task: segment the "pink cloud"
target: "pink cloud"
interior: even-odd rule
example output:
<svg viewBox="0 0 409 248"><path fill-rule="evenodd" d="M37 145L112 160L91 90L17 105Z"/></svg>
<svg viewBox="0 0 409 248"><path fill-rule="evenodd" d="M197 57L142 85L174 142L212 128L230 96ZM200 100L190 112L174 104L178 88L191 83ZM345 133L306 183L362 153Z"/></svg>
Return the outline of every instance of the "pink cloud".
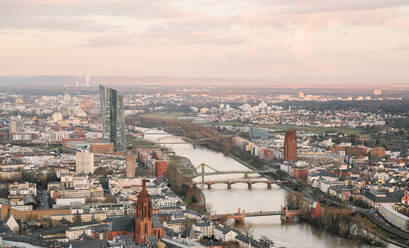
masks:
<svg viewBox="0 0 409 248"><path fill-rule="evenodd" d="M243 25L251 27L261 28L265 26L270 26L282 29L295 26L308 30L313 31L326 29L337 23L341 23L353 26L386 26L400 28L405 28L406 26L404 21L397 22L397 20L402 19L407 21L408 17L401 17L400 12L394 9L378 9L380 10L362 11L348 11L328 12L309 14L279 15L273 15L268 13L250 12L246 12L241 14L239 19ZM393 23L397 25L389 25Z"/></svg>

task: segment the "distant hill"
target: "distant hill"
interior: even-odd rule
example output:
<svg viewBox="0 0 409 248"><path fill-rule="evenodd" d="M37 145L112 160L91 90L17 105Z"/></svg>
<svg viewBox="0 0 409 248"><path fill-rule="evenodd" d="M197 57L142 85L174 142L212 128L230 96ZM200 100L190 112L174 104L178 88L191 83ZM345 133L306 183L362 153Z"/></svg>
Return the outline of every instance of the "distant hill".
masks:
<svg viewBox="0 0 409 248"><path fill-rule="evenodd" d="M43 76L39 75L41 76L19 77L0 77L0 86L13 87L33 86L50 87L64 87L64 84L68 84L73 85L76 81L83 80L85 80L83 78L75 76L51 76L45 75Z"/></svg>
<svg viewBox="0 0 409 248"><path fill-rule="evenodd" d="M246 79L224 78L206 78L202 77L192 78L168 77L140 77L118 76L90 76L91 85L96 85L101 84L112 87L141 87L142 85L149 86L187 86L214 86L216 87L221 86L245 88L257 88L261 87L272 88L291 88L295 89L306 88L314 88L318 89L327 88L364 88L368 89L376 87L391 87L395 88L399 87L408 88L409 84L405 83L365 82L359 82L355 80L347 80L343 83L322 79L318 79L309 83L296 80L286 79ZM84 86L85 82L85 76L63 75L40 75L38 76L17 77L17 76L0 77L0 87L65 87L63 86L73 87L78 80L80 86Z"/></svg>

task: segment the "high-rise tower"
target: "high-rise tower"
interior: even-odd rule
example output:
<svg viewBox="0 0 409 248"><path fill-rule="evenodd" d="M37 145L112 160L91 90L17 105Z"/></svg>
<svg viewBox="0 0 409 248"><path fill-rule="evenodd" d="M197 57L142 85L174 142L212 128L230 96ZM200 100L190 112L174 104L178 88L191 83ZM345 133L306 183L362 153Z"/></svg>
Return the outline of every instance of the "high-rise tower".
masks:
<svg viewBox="0 0 409 248"><path fill-rule="evenodd" d="M125 120L123 108L123 97L121 93L114 89L108 88L103 87L105 86L99 85L100 93L100 100L101 114L103 126L103 138L105 142L109 142L114 144L114 148L116 152L124 151L126 148L126 143Z"/></svg>
<svg viewBox="0 0 409 248"><path fill-rule="evenodd" d="M290 161L292 162L297 160L297 143L296 130L288 130L286 133L284 143L284 161Z"/></svg>

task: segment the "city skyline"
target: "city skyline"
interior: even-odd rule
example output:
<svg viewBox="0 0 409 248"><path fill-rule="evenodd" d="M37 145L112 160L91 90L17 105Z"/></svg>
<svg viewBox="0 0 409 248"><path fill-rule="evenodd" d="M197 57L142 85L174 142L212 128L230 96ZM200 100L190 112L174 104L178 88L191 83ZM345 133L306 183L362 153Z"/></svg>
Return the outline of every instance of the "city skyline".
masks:
<svg viewBox="0 0 409 248"><path fill-rule="evenodd" d="M287 1L224 1L202 0L194 3L182 0L172 1L113 1L109 0L65 1L56 2L47 0L27 2L4 0L0 12L0 47L3 51L0 76L55 75L119 75L137 77L222 78L253 79L293 81L302 84L321 82L359 82L363 84L373 81L388 83L394 82L408 84L409 73L406 68L409 51L409 39L407 34L409 19L409 2L401 0L389 0L327 1L321 0Z"/></svg>
<svg viewBox="0 0 409 248"><path fill-rule="evenodd" d="M27 247L116 247L120 244L152 246L205 247L227 247L244 248L250 246L257 248L292 247L340 248L376 246L392 248L394 243L406 248L402 240L409 240L409 112L408 95L398 91L378 89L364 95L337 89L331 90L257 89L251 88L150 86L128 91L130 87L101 87L100 96L94 81L88 88L84 77L80 87L74 86L71 91L45 87L0 90L0 149L1 209L0 218L1 222L0 244L4 246L17 245ZM345 222L352 228L345 237ZM124 123L122 116L126 116L126 130L122 128ZM245 230L251 224L255 229ZM324 235L314 235L318 231Z"/></svg>
<svg viewBox="0 0 409 248"><path fill-rule="evenodd" d="M0 0L0 247L97 247L264 248L326 248L409 247L409 0L66 0Z"/></svg>

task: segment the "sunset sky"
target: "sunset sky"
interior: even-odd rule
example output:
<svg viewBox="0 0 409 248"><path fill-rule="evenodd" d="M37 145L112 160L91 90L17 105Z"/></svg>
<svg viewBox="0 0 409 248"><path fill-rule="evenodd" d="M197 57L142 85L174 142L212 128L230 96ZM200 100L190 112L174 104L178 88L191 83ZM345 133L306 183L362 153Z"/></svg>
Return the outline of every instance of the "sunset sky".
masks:
<svg viewBox="0 0 409 248"><path fill-rule="evenodd" d="M351 80L397 82L409 83L409 0L30 0L0 0L0 76L23 75L118 75L143 77L156 76L181 77L203 77L257 79L290 79L303 82L318 80L346 81Z"/></svg>

